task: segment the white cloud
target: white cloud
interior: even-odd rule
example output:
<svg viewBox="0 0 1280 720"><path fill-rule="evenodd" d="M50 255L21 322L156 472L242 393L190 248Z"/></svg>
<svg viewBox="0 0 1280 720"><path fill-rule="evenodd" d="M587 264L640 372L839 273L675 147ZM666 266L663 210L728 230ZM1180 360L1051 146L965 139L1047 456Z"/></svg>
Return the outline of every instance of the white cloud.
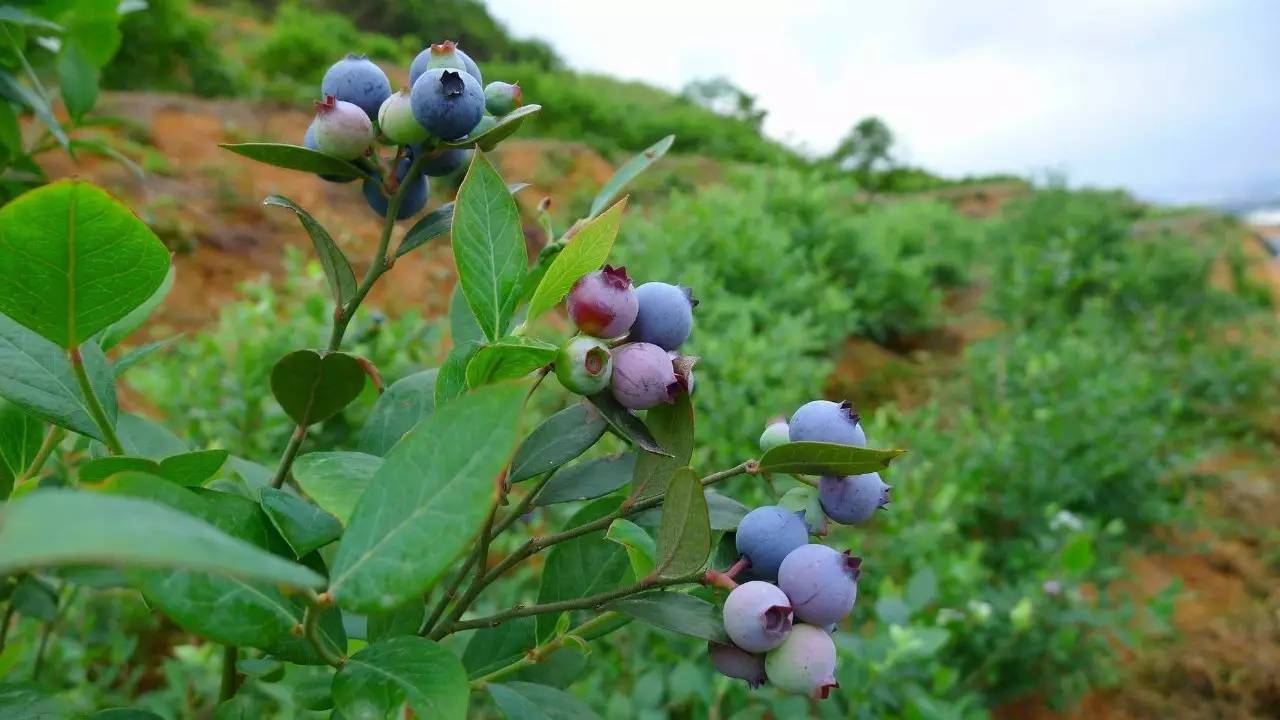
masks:
<svg viewBox="0 0 1280 720"><path fill-rule="evenodd" d="M766 132L808 151L828 151L859 116L882 115L898 135L903 154L912 162L949 174L1062 170L1075 182L1127 186L1149 197L1209 201L1260 190L1280 193L1280 46L1273 34L1280 25L1280 3L1273 0L1077 0L1071 3L1016 0L919 0L886 4L840 0L651 0L645 3L613 3L596 0L489 0L491 10L517 33L547 39L571 66L678 89L691 79L723 74L756 97L768 113Z"/></svg>

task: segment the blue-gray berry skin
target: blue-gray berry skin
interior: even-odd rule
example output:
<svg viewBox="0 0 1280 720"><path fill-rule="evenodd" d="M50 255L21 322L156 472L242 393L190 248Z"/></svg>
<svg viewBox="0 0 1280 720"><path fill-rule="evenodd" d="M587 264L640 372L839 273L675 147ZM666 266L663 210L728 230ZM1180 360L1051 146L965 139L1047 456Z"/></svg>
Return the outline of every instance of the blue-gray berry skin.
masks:
<svg viewBox="0 0 1280 720"><path fill-rule="evenodd" d="M456 148L452 149L445 149L438 154L425 160L421 167L424 174L433 177L439 177L452 174L469 162L472 150L468 149Z"/></svg>
<svg viewBox="0 0 1280 720"><path fill-rule="evenodd" d="M860 418L847 401L839 403L825 400L815 400L803 405L792 415L789 425L789 437L791 441L812 441L866 447L866 436L860 424Z"/></svg>
<svg viewBox="0 0 1280 720"><path fill-rule="evenodd" d="M339 61L329 68L322 81L321 90L322 95L332 95L339 100L353 103L362 109L372 121L377 119L379 110L382 104L392 93L390 82L384 72L374 63L362 55L348 54L346 58Z"/></svg>
<svg viewBox="0 0 1280 720"><path fill-rule="evenodd" d="M735 538L737 551L751 562L749 568L751 577L769 581L776 580L779 568L785 557L797 548L808 542L808 532L801 513L791 511L779 506L764 506L751 511L740 521Z"/></svg>
<svg viewBox="0 0 1280 720"><path fill-rule="evenodd" d="M410 66L409 77L409 83L411 87L415 84L417 79L430 68L430 63L432 55L432 46L428 46L415 57ZM470 75L483 87L483 77L477 64L464 52L454 45L453 51L462 62L463 69Z"/></svg>
<svg viewBox="0 0 1280 720"><path fill-rule="evenodd" d="M761 581L751 581L739 585L729 594L723 607L723 621L726 633L737 647L752 653L766 652L780 645L792 628L792 613L788 598L780 589L769 583Z"/></svg>
<svg viewBox="0 0 1280 720"><path fill-rule="evenodd" d="M446 69L430 69L423 73L414 84L411 93L412 110L416 119L432 136L446 140L453 140L464 137L477 125L484 113L484 97L479 83L467 73Z"/></svg>
<svg viewBox="0 0 1280 720"><path fill-rule="evenodd" d="M657 346L646 343L628 343L613 349L613 370L610 382L611 392L621 405L632 410L642 410L672 402L679 387L673 363L667 353Z"/></svg>
<svg viewBox="0 0 1280 720"><path fill-rule="evenodd" d="M796 618L812 625L825 626L838 622L850 613L856 599L856 582L860 573L861 559L820 544L806 544L792 551L783 561L779 570L778 585L789 598Z"/></svg>
<svg viewBox="0 0 1280 720"><path fill-rule="evenodd" d="M843 524L862 524L871 518L878 509L888 504L891 487L882 481L878 473L840 477L830 476L822 477L819 484L819 498L824 513L833 521Z"/></svg>
<svg viewBox="0 0 1280 720"><path fill-rule="evenodd" d="M692 311L696 304L689 289L660 282L649 282L636 288L638 310L636 318L631 328L630 338L634 341L652 343L666 350L675 350L687 340L691 332L693 323Z"/></svg>
<svg viewBox="0 0 1280 720"><path fill-rule="evenodd" d="M396 217L398 221L414 215L423 209L428 199L429 187L425 176L420 174L410 179ZM366 179L363 184L363 192L370 207L380 216L385 217L389 209L389 197L383 193L381 184L371 179ZM412 154L402 157L397 166L396 175L398 182L406 182L405 177L413 161Z"/></svg>
<svg viewBox="0 0 1280 720"><path fill-rule="evenodd" d="M712 663L716 670L726 677L745 680L752 689L759 688L766 680L764 657L758 654L750 653L736 646L708 641L708 653Z"/></svg>
<svg viewBox="0 0 1280 720"><path fill-rule="evenodd" d="M307 129L304 135L303 146L311 150L319 152L319 148L316 144L315 138L314 121ZM353 182L356 178L352 177L318 174L318 177L328 182L341 183Z"/></svg>

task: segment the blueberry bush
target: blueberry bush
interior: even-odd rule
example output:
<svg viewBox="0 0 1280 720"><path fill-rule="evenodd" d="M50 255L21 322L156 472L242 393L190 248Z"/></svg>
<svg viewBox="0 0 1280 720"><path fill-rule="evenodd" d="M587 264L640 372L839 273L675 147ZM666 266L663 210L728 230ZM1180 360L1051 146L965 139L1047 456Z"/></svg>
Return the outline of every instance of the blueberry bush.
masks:
<svg viewBox="0 0 1280 720"><path fill-rule="evenodd" d="M865 524L889 499L878 473L904 451L872 449L852 405L814 399L750 453L721 470L694 470L697 358L681 351L695 331L699 302L675 271L635 286L626 268L607 264L628 205L624 186L670 146L669 138L618 171L584 214L530 262L513 193L488 155L538 110L515 84L484 80L475 60L446 40L412 58L410 88L394 92L383 70L360 54L338 59L323 76L313 119L296 144L254 142L223 145L231 153L359 189L382 226L375 253L355 265L312 214L282 194L265 198L266 212L292 212L310 237L329 295L298 333L272 326L268 353L206 345L207 352L234 354L238 370L221 378L190 377L168 390L243 414L232 437L217 437L228 424L175 422L177 430L121 410L117 381L158 346L111 352L163 302L174 280L169 253L151 230L108 192L81 180L63 180L26 192L0 208L0 300L0 492L0 568L5 634L15 614L43 621L27 680L0 683L4 717L155 717L150 707L115 708L51 693L40 682L51 635L74 601L97 608L97 595L129 597L118 609L146 627L170 626L219 649L208 673L185 681L211 695L182 701L185 713L223 718L314 712L342 718L464 718L473 706L514 718L545 717L548 710L591 718L593 711L538 671L634 622L705 643L706 666L753 687L815 699L838 693L836 625L853 611L864 560L809 540L829 533L828 521ZM437 367L411 373L377 363L382 321L361 310L367 295L404 255L447 236L452 246L458 285L448 324L453 346ZM775 502L751 510L712 487L744 475L796 485ZM425 213L431 180L467 166L456 200ZM536 593L491 612L480 600L524 587L519 570L541 564ZM533 529L527 518L537 508L581 502L557 530ZM266 416L288 428L278 460L262 465ZM377 399L358 427L329 424L369 392ZM355 449L303 452L314 435L332 430ZM540 410L551 374L573 400L552 412ZM577 334L563 339L556 308L563 302ZM107 683L135 687L145 679L121 677Z"/></svg>

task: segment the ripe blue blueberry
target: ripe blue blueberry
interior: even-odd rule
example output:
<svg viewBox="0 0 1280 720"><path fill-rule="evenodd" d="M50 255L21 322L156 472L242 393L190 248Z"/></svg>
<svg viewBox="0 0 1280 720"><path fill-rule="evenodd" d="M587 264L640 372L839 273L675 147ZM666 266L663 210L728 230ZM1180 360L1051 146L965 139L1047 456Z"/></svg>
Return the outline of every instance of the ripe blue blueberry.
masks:
<svg viewBox="0 0 1280 720"><path fill-rule="evenodd" d="M405 219L419 212L426 204L429 192L428 182L424 175L419 174L409 180L396 217L397 220ZM366 179L363 184L363 192L370 207L380 216L385 217L389 209L390 198L383 192L382 184L372 179ZM397 163L396 178L398 183L406 182L405 178L413 162L412 154L407 154Z"/></svg>
<svg viewBox="0 0 1280 720"><path fill-rule="evenodd" d="M608 385L612 374L612 360L608 346L597 338L581 335L573 338L559 348L554 364L557 377L565 388L577 394L590 395L600 392Z"/></svg>
<svg viewBox="0 0 1280 720"><path fill-rule="evenodd" d="M808 532L801 514L778 506L764 506L752 510L740 521L735 538L737 551L750 561L749 571L753 578L772 581L777 578L779 567L787 555L808 541Z"/></svg>
<svg viewBox="0 0 1280 720"><path fill-rule="evenodd" d="M793 414L789 424L789 436L791 441L813 441L865 447L866 443L866 436L860 425L860 418L848 401L838 403L825 400L815 400L803 405Z"/></svg>
<svg viewBox="0 0 1280 720"><path fill-rule="evenodd" d="M365 112L370 121L377 118L380 106L391 94L391 86L385 73L364 55L348 54L344 59L337 62L326 71L321 84L322 95L331 95L342 101L353 103Z"/></svg>
<svg viewBox="0 0 1280 720"><path fill-rule="evenodd" d="M672 401L674 392L679 388L673 364L665 351L658 346L646 343L629 343L613 349L613 370L610 386L613 396L625 407L634 410L648 409Z"/></svg>
<svg viewBox="0 0 1280 720"><path fill-rule="evenodd" d="M481 73L475 62L452 41L446 41L442 43L432 45L420 52L411 63L409 75L410 86L416 83L417 79L429 69L440 67L463 70L469 74L483 87L483 79ZM433 57L436 62L432 65Z"/></svg>
<svg viewBox="0 0 1280 720"><path fill-rule="evenodd" d="M468 149L452 148L454 149L444 149L426 160L421 167L424 174L433 177L449 175L455 172L469 161L472 151Z"/></svg>
<svg viewBox="0 0 1280 720"><path fill-rule="evenodd" d="M636 317L638 306L635 289L624 267L615 267L606 265L603 269L588 273L580 278L571 289L566 300L568 313L579 331L600 338L612 338L620 336L630 328Z"/></svg>
<svg viewBox="0 0 1280 720"><path fill-rule="evenodd" d="M632 341L652 343L666 350L675 350L689 338L693 322L692 311L697 303L689 289L660 282L650 282L637 287L638 312L631 329Z"/></svg>
<svg viewBox="0 0 1280 720"><path fill-rule="evenodd" d="M429 136L425 128L417 121L412 112L410 96L407 91L401 90L390 95L382 104L378 112L378 120L379 128L385 137L396 144L409 145L425 141Z"/></svg>
<svg viewBox="0 0 1280 720"><path fill-rule="evenodd" d="M484 98L480 85L467 73L449 69L438 68L425 71L414 84L411 93L411 104L414 117L432 136L446 140L454 140L465 136L479 123L484 111Z"/></svg>
<svg viewBox="0 0 1280 720"><path fill-rule="evenodd" d="M716 670L727 677L746 680L749 686L753 689L757 688L766 681L764 659L762 655L750 653L736 646L708 641L708 653L712 663Z"/></svg>
<svg viewBox="0 0 1280 720"><path fill-rule="evenodd" d="M796 619L817 626L826 626L837 622L850 613L856 599L857 588L856 582L860 574L861 559L820 544L806 544L792 551L783 561L779 569L778 584L791 601Z"/></svg>
<svg viewBox="0 0 1280 720"><path fill-rule="evenodd" d="M304 135L303 146L311 150L320 151L315 140L315 122L313 121L308 127ZM353 181L357 178L351 177L320 174L317 176L328 182L345 183Z"/></svg>
<svg viewBox="0 0 1280 720"><path fill-rule="evenodd" d="M785 691L825 699L832 688L839 687L834 675L836 664L836 649L831 637L821 628L805 624L796 624L780 645L766 655L766 673L770 683Z"/></svg>
<svg viewBox="0 0 1280 720"><path fill-rule="evenodd" d="M766 452L772 448L790 441L788 423L784 420L778 419L770 422L765 429L759 439L759 445L762 452Z"/></svg>
<svg viewBox="0 0 1280 720"><path fill-rule="evenodd" d="M761 581L750 581L737 586L728 596L723 607L723 621L726 632L735 645L745 651L757 653L769 651L782 643L792 628L792 613L789 601L784 593L774 585Z"/></svg>
<svg viewBox="0 0 1280 720"><path fill-rule="evenodd" d="M877 472L859 475L839 477L831 476L822 477L819 484L819 496L823 512L833 521L844 524L860 524L870 519L878 508L886 506L889 502L889 492L892 487L884 483Z"/></svg>
<svg viewBox="0 0 1280 720"><path fill-rule="evenodd" d="M499 81L488 83L484 90L487 111L496 116L501 116L511 112L523 104L522 90L518 84L512 84Z"/></svg>
<svg viewBox="0 0 1280 720"><path fill-rule="evenodd" d="M317 150L347 160L353 160L364 155L374 140L374 133L371 121L360 108L349 102L339 100L328 94L324 100L315 102L316 114L312 124L314 141Z"/></svg>

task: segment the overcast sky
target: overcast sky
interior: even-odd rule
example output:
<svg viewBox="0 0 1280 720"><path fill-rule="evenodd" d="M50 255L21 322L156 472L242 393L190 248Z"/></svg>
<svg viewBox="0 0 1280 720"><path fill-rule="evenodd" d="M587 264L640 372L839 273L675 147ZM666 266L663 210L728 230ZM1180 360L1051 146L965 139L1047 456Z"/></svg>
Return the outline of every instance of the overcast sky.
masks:
<svg viewBox="0 0 1280 720"><path fill-rule="evenodd" d="M830 150L853 122L867 114L881 115L898 135L902 159L950 175L1007 171L1023 174L1064 173L1073 184L1124 186L1149 199L1198 202L1280 197L1280 0L898 0L890 3L853 0L649 0L642 2L487 0L491 10L517 34L547 39L571 66L678 89L691 79L722 75L755 96L768 113L767 133L812 153Z"/></svg>

